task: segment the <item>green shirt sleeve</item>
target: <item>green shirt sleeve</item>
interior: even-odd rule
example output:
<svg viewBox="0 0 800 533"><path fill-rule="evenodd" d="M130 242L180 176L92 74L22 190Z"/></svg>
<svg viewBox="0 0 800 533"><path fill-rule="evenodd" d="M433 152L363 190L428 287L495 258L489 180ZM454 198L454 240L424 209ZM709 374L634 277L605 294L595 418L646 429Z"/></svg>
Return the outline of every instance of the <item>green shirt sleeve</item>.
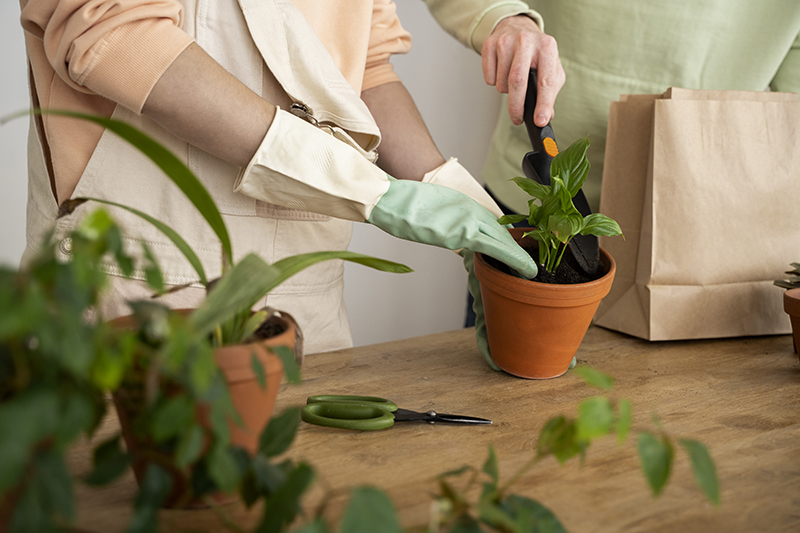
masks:
<svg viewBox="0 0 800 533"><path fill-rule="evenodd" d="M544 31L544 23L539 13L529 8L527 4L521 1L463 0L425 0L429 10L440 26L466 46L480 53L484 43L499 22L506 18L522 14L531 17Z"/></svg>
<svg viewBox="0 0 800 533"><path fill-rule="evenodd" d="M800 93L800 33L798 35L783 61L770 85L771 90L779 92L785 92Z"/></svg>

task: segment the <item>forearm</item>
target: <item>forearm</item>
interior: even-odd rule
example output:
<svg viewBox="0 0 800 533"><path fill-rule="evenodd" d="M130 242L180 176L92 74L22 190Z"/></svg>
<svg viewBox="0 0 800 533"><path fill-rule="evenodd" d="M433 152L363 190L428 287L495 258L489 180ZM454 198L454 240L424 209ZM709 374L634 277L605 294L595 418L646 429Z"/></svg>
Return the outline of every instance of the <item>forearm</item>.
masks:
<svg viewBox="0 0 800 533"><path fill-rule="evenodd" d="M411 96L401 82L391 82L364 91L361 96L373 115L381 131L382 139L378 151L379 155L378 164L385 172L398 179L421 180L425 173L443 164L445 160L437 148Z"/></svg>
<svg viewBox="0 0 800 533"><path fill-rule="evenodd" d="M155 85L147 99L142 110L144 114L178 137L224 160L241 167L246 166L266 134L275 113L275 107L252 91L223 68L196 44L192 44L177 58Z"/></svg>

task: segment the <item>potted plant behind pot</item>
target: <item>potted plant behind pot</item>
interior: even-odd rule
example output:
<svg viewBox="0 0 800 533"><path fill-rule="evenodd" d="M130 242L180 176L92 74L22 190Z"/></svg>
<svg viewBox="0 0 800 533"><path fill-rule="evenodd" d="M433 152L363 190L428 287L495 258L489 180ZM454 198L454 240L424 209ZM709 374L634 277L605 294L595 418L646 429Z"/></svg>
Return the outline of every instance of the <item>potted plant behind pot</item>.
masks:
<svg viewBox="0 0 800 533"><path fill-rule="evenodd" d="M793 345L794 349L800 359L800 352L797 347L800 347L800 263L791 263L793 270L784 272L791 276L789 279L775 280L774 285L787 289L783 298L785 312L789 315L791 321L793 336Z"/></svg>
<svg viewBox="0 0 800 533"><path fill-rule="evenodd" d="M514 224L527 220L532 227L510 229L511 236L537 260L539 274L533 281L516 277L504 264L482 254L476 254L475 274L480 283L490 351L493 360L500 368L513 375L533 379L554 378L566 372L589 326L601 299L609 292L615 273L615 261L606 251L600 250L601 275L596 279L575 277L581 270L570 266L571 255L565 252L575 235L613 236L623 234L615 221L599 213L582 216L572 201L585 182L589 169L586 153L590 142L585 138L575 142L566 150L556 155L550 167L551 185L543 185L527 178L518 177L513 180L531 196L528 215L506 215L498 221L502 224Z"/></svg>
<svg viewBox="0 0 800 533"><path fill-rule="evenodd" d="M299 333L289 316L267 308L253 312L252 307L285 279L321 261L340 259L391 272L411 272L407 266L347 251L323 251L287 257L270 265L252 252L235 263L230 236L212 197L189 169L163 146L129 125L110 119L70 112L47 111L94 122L124 138L154 162L181 189L211 227L220 241L222 272L218 279L209 280L199 259L184 239L169 227L145 213L124 205L95 198L75 198L62 203L59 216L68 216L82 203L93 201L127 210L154 225L176 245L197 273L197 283L207 288L207 296L197 309L174 311L155 301L131 302L133 313L116 321L120 329L137 331L136 361L114 395L127 445L141 489L149 491L148 502L165 501L172 506L194 505L200 497L218 489L229 492L235 489L248 469L243 467L256 452L274 449L262 432L271 416L281 378L281 366L296 367L295 356L300 356ZM165 291L162 275L145 244L143 256L150 261L145 281L158 293ZM164 468L171 472L171 491L153 479L165 479ZM112 457L123 453L118 449L107 451ZM153 474L153 465L160 465L160 473ZM273 329L279 336L265 337Z"/></svg>

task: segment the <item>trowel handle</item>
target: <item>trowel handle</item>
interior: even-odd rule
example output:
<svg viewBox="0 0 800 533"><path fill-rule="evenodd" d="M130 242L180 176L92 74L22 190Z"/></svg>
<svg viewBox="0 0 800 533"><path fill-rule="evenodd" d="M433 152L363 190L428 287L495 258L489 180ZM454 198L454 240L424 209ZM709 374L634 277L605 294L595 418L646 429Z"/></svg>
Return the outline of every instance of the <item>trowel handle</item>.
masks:
<svg viewBox="0 0 800 533"><path fill-rule="evenodd" d="M541 128L534 123L534 115L537 99L537 79L535 69L530 69L524 108L524 121L532 146L532 156L527 158L538 176L541 183L545 185L550 185L550 165L554 156L559 152L550 123Z"/></svg>

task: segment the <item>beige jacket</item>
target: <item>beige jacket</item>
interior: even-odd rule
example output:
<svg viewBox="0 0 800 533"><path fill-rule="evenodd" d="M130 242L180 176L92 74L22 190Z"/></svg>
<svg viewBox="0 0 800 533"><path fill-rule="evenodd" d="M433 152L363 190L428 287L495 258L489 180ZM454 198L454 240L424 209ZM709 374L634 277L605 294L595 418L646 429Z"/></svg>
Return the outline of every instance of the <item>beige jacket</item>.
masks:
<svg viewBox="0 0 800 533"><path fill-rule="evenodd" d="M359 139L365 152L374 150L380 139L378 128L353 86L345 78L305 18L292 2L285 0L186 0L182 16L182 29L232 74L270 102L286 107L295 102L306 104L320 121L332 121ZM232 186L240 169L180 140L128 107L117 105L112 117L131 123L161 142L188 165L214 196L232 236L235 256L239 257L253 251L270 263L289 255L313 251L347 249L352 231L351 223L306 212L270 205L232 192ZM154 215L180 233L195 250L212 278L220 272L220 247L212 231L182 194L152 163L126 143L105 130L97 143L74 191L74 196L95 196L122 203ZM337 261L319 264L293 277L268 296L265 303L293 314L305 332L307 353L343 348L352 345L342 294L343 265ZM64 236L90 207L83 206L80 213L56 222L56 206L48 170L47 144L40 141L41 130L33 120L29 142L29 164L28 247L25 257L42 244L43 235L55 225L60 251L67 258L70 250ZM146 242L156 254L169 284L182 284L196 280L194 272L176 248L155 228L123 210L111 212L123 229L128 249L141 257L141 242ZM124 300L148 295L143 283L123 282L117 277L104 307L105 318L128 313ZM194 307L203 298L203 291L200 287L177 293L167 301L171 306ZM107 266L110 274L121 274L113 265ZM210 31L215 27L225 27L225 32ZM136 272L136 278L143 279L143 272Z"/></svg>

